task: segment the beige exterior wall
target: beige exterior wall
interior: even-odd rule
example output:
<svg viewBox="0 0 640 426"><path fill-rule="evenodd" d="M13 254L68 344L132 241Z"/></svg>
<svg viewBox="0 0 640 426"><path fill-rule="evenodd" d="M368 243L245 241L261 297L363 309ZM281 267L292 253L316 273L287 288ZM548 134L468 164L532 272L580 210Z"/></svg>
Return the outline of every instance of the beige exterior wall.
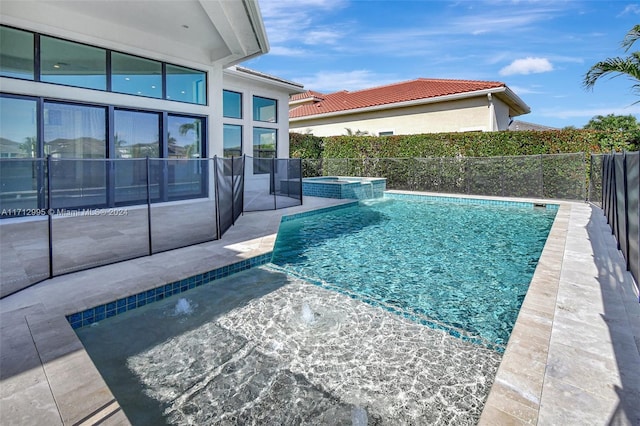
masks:
<svg viewBox="0 0 640 426"><path fill-rule="evenodd" d="M347 134L346 127L353 132L364 131L377 136L380 132L393 132L393 135L447 132L480 131L505 130L509 122L509 107L495 96L492 97L494 116L490 116L490 109L488 96L479 96L474 98L399 108L381 110L321 118L290 121L290 130L299 133L305 133L309 131L316 136L331 136Z"/></svg>

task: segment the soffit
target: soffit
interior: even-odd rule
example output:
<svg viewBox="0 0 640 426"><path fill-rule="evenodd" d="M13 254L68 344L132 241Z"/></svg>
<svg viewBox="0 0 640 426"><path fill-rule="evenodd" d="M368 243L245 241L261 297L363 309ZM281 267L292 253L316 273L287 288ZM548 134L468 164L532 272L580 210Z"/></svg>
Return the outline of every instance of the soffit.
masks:
<svg viewBox="0 0 640 426"><path fill-rule="evenodd" d="M78 33L83 33L93 37L146 50L153 50L169 57L177 57L204 63L213 63L220 61L224 65L241 57L247 57L267 51L259 42L261 36L266 40L266 34L255 34L263 29L260 16L250 16L243 0L230 2L223 0L137 0L133 1L111 0L19 0L2 0L3 14L14 15L20 18ZM51 19L53 15L62 19ZM253 24L256 19L261 22Z"/></svg>

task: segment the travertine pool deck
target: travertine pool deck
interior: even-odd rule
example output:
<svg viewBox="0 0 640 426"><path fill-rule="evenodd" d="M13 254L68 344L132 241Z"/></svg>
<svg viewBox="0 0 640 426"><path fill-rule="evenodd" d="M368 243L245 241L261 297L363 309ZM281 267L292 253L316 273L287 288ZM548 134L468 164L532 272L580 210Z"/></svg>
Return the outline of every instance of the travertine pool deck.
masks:
<svg viewBox="0 0 640 426"><path fill-rule="evenodd" d="M601 425L640 425L640 306L637 292L601 210L584 203L566 203L562 202L485 407L480 424ZM272 250L281 216L350 201L305 197L303 206L274 211L247 213L219 240L54 278L0 300L0 424L32 425L129 424L127 419L92 363L64 316L135 293L262 254Z"/></svg>

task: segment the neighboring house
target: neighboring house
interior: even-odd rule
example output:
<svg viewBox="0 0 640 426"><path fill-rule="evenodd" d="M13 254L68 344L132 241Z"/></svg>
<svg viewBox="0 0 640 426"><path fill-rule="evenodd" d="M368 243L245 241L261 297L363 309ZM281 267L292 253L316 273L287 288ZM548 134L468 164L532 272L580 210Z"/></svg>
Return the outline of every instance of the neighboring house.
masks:
<svg viewBox="0 0 640 426"><path fill-rule="evenodd" d="M199 158L240 154L288 157L288 96L302 91L303 86L236 66L240 62L268 52L269 46L257 0L108 1L38 0L2 0L0 7L0 141L0 157L43 157L50 154L54 158L160 158L164 159ZM64 175L80 187L86 174L69 169L66 173L77 173L74 178ZM232 140L227 131L229 125L240 129L239 140Z"/></svg>
<svg viewBox="0 0 640 426"><path fill-rule="evenodd" d="M522 121L518 120L514 120L509 124L508 129L510 131L541 131L560 130L557 128L551 127Z"/></svg>
<svg viewBox="0 0 640 426"><path fill-rule="evenodd" d="M376 135L409 134L445 132L484 131L506 130L512 117L529 113L530 109L514 92L501 82L420 78L413 80L352 92L344 91L328 94L310 91L292 96L290 100L290 130L301 133L310 132L317 136L329 136L360 132Z"/></svg>

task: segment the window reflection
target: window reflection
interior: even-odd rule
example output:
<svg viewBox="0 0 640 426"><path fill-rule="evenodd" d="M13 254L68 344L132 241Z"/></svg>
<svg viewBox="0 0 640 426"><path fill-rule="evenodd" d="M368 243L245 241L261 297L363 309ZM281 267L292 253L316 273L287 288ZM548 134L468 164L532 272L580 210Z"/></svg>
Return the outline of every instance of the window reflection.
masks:
<svg viewBox="0 0 640 426"><path fill-rule="evenodd" d="M111 58L112 76L112 91L129 94L158 98L162 98L162 63L142 58L116 52L112 52Z"/></svg>
<svg viewBox="0 0 640 426"><path fill-rule="evenodd" d="M223 90L223 116L230 118L242 118L242 94L237 92Z"/></svg>
<svg viewBox="0 0 640 426"><path fill-rule="evenodd" d="M0 210L11 209L27 209L38 208L38 184L41 180L41 175L38 170L42 164L41 160L27 160L38 157L37 130L37 122L36 118L37 104L36 100L5 97L0 97ZM16 159L25 158L21 161L10 161L4 159Z"/></svg>
<svg viewBox="0 0 640 426"><path fill-rule="evenodd" d="M160 126L160 118L159 114L133 111L119 110L114 111L114 142L115 158L135 158L156 157L160 156L159 130Z"/></svg>
<svg viewBox="0 0 640 426"><path fill-rule="evenodd" d="M55 158L106 158L106 112L104 107L83 106L51 102L44 102L44 131L45 155L51 155Z"/></svg>
<svg viewBox="0 0 640 426"><path fill-rule="evenodd" d="M40 40L41 52L41 81L95 89L106 90L106 50L94 47L45 36L41 36Z"/></svg>
<svg viewBox="0 0 640 426"><path fill-rule="evenodd" d="M257 96L253 96L253 119L256 121L270 122L273 123L277 122L277 117L276 108L277 104L276 100L272 99L265 98Z"/></svg>
<svg viewBox="0 0 640 426"><path fill-rule="evenodd" d="M0 158L38 158L37 130L37 122L36 118L37 104L35 100L4 97L0 97Z"/></svg>
<svg viewBox="0 0 640 426"><path fill-rule="evenodd" d="M166 98L170 100L201 104L206 104L206 78L204 72L194 70L182 67L166 64L166 83L167 89Z"/></svg>
<svg viewBox="0 0 640 426"><path fill-rule="evenodd" d="M238 157L242 155L242 126L238 125L224 124L223 143L223 157Z"/></svg>
<svg viewBox="0 0 640 426"><path fill-rule="evenodd" d="M260 128L253 128L253 145L254 167L254 173L268 173L271 169L270 163L260 159L271 158L276 158L276 149L277 133L276 129Z"/></svg>
<svg viewBox="0 0 640 426"><path fill-rule="evenodd" d="M49 102L44 102L44 131L45 153L52 157L49 179L52 195L51 208L69 208L81 206L103 206L107 203L106 173L106 165L103 160L106 156L106 108Z"/></svg>
<svg viewBox="0 0 640 426"><path fill-rule="evenodd" d="M0 27L0 76L13 77L34 80L34 35L28 32L6 27Z"/></svg>
<svg viewBox="0 0 640 426"><path fill-rule="evenodd" d="M168 120L168 158L188 158L190 159L202 157L202 144L203 122L202 118L182 116L169 115Z"/></svg>

